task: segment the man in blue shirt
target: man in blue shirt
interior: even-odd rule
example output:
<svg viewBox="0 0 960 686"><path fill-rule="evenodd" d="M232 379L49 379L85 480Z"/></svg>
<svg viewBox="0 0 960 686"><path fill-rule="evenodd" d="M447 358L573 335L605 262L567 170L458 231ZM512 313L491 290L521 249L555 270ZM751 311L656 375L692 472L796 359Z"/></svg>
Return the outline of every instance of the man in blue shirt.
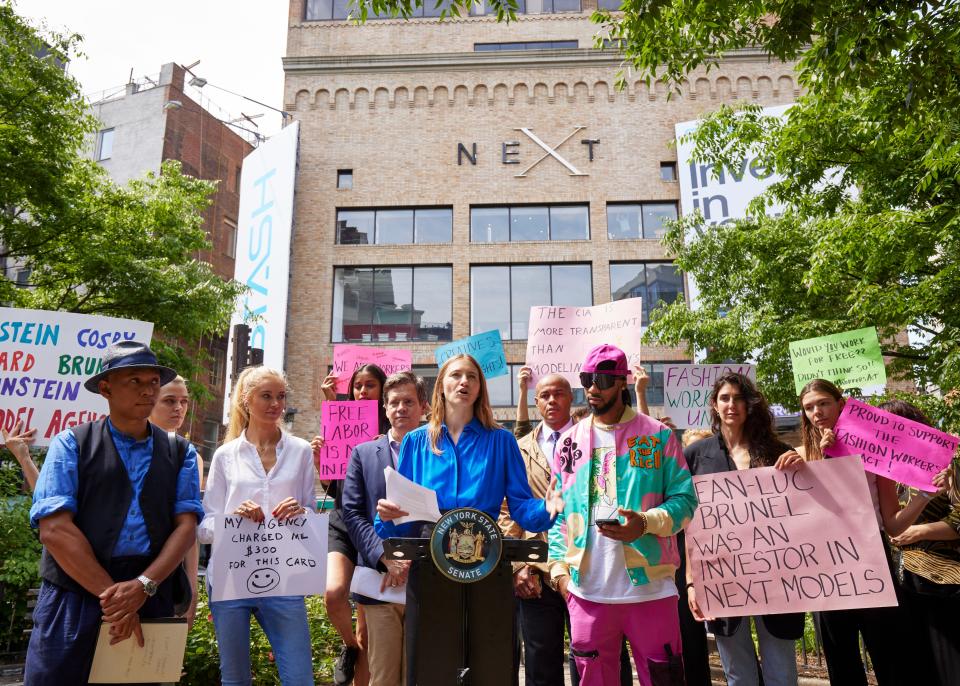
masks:
<svg viewBox="0 0 960 686"><path fill-rule="evenodd" d="M140 619L174 615L174 604L191 597L180 562L195 539L197 522L202 518L195 451L187 441L172 436L147 421L162 386L177 376L174 370L158 365L155 354L143 343L125 340L106 349L101 372L87 380L84 388L107 398L110 416L61 432L52 440L34 494L30 523L38 528L44 548L41 563L42 583L36 606L25 671L26 686L86 684L101 622L110 624L111 644L133 636L143 646Z"/></svg>

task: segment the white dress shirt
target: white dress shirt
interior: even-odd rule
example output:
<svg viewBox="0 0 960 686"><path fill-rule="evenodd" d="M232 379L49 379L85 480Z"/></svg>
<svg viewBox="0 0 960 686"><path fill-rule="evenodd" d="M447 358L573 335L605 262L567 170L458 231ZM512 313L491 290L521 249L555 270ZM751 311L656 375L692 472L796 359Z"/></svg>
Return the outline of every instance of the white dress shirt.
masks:
<svg viewBox="0 0 960 686"><path fill-rule="evenodd" d="M305 508L316 511L315 472L312 450L308 442L283 432L276 447L277 461L269 473L265 473L261 460L254 445L247 440L244 432L241 436L221 446L214 454L210 465L203 502L205 516L198 528L198 536L201 543L213 543L215 516L234 513L244 501L249 500L259 504L265 516L269 517L275 506L288 497L293 497Z"/></svg>

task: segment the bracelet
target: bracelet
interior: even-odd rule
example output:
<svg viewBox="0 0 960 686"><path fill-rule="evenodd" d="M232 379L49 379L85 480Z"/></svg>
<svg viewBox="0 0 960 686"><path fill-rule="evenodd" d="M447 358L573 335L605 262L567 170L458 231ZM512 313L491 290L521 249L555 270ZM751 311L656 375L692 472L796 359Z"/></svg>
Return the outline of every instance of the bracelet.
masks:
<svg viewBox="0 0 960 686"><path fill-rule="evenodd" d="M684 587L685 592L688 592L691 588L695 588L694 582L686 582L685 586Z"/></svg>
<svg viewBox="0 0 960 686"><path fill-rule="evenodd" d="M642 523L642 527L641 532L637 538L641 537L647 533L647 517L645 513L641 512L638 515Z"/></svg>

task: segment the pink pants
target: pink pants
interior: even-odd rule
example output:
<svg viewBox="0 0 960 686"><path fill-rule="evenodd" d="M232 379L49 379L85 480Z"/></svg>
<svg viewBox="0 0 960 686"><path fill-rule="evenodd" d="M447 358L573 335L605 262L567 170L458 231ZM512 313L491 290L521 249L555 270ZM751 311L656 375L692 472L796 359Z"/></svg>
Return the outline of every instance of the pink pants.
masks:
<svg viewBox="0 0 960 686"><path fill-rule="evenodd" d="M571 593L567 600L571 625L571 649L581 654L596 651L597 655L586 657L575 655L581 686L617 686L619 682L619 665L622 638L624 634L631 646L640 686L652 686L647 662L651 657L655 660L666 660L668 656L663 646L668 643L674 655L682 654L677 601L676 595L653 601L624 604L605 604L592 602L578 597Z"/></svg>

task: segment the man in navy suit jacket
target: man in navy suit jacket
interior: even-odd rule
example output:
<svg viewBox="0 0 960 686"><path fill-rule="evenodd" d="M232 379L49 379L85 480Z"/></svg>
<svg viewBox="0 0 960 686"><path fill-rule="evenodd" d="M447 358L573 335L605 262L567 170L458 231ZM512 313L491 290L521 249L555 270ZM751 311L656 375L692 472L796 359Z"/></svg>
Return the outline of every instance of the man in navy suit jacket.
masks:
<svg viewBox="0 0 960 686"><path fill-rule="evenodd" d="M380 588L381 592L388 587L401 587L405 585L409 568L409 562L387 560L384 555L383 541L374 530L373 524L378 500L386 497L384 469L389 466L396 469L400 445L406 433L418 427L421 417L428 409L424 380L410 372L401 372L390 376L384 384L382 394L387 417L392 427L386 435L355 447L349 462L342 490L342 516L350 537L359 552L358 566L368 567L384 574ZM404 604L383 602L366 596L353 594L366 618L368 637L368 659L372 685L399 686L405 682L404 645Z"/></svg>

